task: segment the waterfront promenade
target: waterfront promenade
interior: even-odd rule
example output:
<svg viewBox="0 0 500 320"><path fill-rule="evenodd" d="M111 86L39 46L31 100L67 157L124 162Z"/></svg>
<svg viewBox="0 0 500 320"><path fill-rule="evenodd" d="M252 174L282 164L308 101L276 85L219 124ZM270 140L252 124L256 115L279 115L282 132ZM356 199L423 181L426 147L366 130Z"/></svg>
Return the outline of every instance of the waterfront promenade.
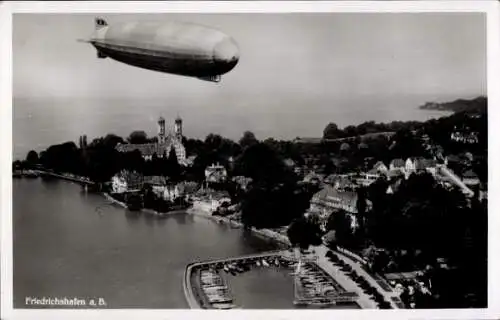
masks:
<svg viewBox="0 0 500 320"><path fill-rule="evenodd" d="M370 298L367 294L363 292L362 288L342 271L339 267L333 265L326 256L326 253L331 250L323 245L313 247L318 256L318 264L323 268L333 275L336 280L347 289L358 293L360 298L359 298L358 302L362 307L364 309L368 309L377 308L375 301ZM391 308L395 309L399 308L392 298L399 298L398 294L394 291L389 292L383 289L377 281L367 272L361 267L361 265L345 255L332 251L336 256L352 267L358 274L368 281L369 284L373 287L381 294L382 294L386 301L390 303Z"/></svg>

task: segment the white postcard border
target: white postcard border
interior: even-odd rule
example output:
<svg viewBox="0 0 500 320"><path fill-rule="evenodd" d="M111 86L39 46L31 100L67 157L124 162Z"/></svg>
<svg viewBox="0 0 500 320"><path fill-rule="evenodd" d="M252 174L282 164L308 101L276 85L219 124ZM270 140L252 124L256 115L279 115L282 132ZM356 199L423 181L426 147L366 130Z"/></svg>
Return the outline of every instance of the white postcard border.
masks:
<svg viewBox="0 0 500 320"><path fill-rule="evenodd" d="M258 318L299 319L309 316L326 319L332 317L334 311L335 318L356 319L364 318L397 319L498 319L500 315L500 288L499 237L500 220L495 209L500 208L498 186L500 170L494 165L500 162L498 158L500 147L499 131L500 83L499 43L500 43L499 5L497 1L332 1L316 2L301 1L297 2L239 1L209 2L182 1L176 2L98 2L77 1L73 2L13 2L0 4L0 71L0 99L1 125L0 144L2 150L0 178L1 192L0 202L1 208L1 303L2 319L78 319L101 318L134 319L138 318L159 319L167 319L178 318L189 319L214 317L232 319L236 316L240 319ZM488 234L489 240L488 309L410 310L320 310L316 311L282 310L232 311L166 310L127 309L123 310L21 310L12 308L12 205L11 201L12 185L11 173L12 151L12 13L41 13L194 13L296 12L487 12L487 71L489 135L489 219Z"/></svg>

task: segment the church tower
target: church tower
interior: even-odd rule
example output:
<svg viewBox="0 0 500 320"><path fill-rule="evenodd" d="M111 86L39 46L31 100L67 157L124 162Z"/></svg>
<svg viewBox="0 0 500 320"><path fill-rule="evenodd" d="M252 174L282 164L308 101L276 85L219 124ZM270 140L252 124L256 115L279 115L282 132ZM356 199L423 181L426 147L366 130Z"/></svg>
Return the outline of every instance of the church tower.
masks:
<svg viewBox="0 0 500 320"><path fill-rule="evenodd" d="M158 121L158 143L160 144L164 144L165 142L165 119L162 117L160 117Z"/></svg>
<svg viewBox="0 0 500 320"><path fill-rule="evenodd" d="M182 139L182 119L178 116L175 121L174 129L174 133L177 139Z"/></svg>

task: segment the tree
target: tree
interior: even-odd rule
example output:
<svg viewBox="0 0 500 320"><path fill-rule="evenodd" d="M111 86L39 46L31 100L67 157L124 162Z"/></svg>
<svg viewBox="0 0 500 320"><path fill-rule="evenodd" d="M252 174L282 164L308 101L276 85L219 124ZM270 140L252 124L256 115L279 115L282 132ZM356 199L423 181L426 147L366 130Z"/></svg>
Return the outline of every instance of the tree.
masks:
<svg viewBox="0 0 500 320"><path fill-rule="evenodd" d="M141 144L148 143L148 139L147 134L143 131L133 131L129 136L127 139L129 143L134 144Z"/></svg>
<svg viewBox="0 0 500 320"><path fill-rule="evenodd" d="M174 146L170 150L167 162L168 173L170 178L174 181L178 180L181 174L181 168L178 162L178 161Z"/></svg>
<svg viewBox="0 0 500 320"><path fill-rule="evenodd" d="M342 137L342 132L335 123L329 123L325 128L323 132L323 138L326 139L336 139Z"/></svg>
<svg viewBox="0 0 500 320"><path fill-rule="evenodd" d="M321 230L318 224L312 223L314 222L303 217L301 217L294 220L289 227L287 231L287 235L292 246L297 246L303 249L307 249L311 245L317 245L321 244Z"/></svg>
<svg viewBox="0 0 500 320"><path fill-rule="evenodd" d="M123 143L125 142L123 138L111 133L112 134L108 134L104 137L102 141L104 146L108 148L115 148L118 143ZM84 136L85 139L84 139L86 142L86 137Z"/></svg>
<svg viewBox="0 0 500 320"><path fill-rule="evenodd" d="M249 131L245 131L242 138L239 141L240 146L244 149L248 147L252 146L258 143L260 143L259 142L253 133Z"/></svg>
<svg viewBox="0 0 500 320"><path fill-rule="evenodd" d="M364 234L365 230L365 217L367 206L367 193L365 187L361 187L357 189L357 199L356 203L357 215L357 220L359 224L362 234Z"/></svg>
<svg viewBox="0 0 500 320"><path fill-rule="evenodd" d="M257 143L246 148L242 154L236 159L234 171L236 175L241 175L252 178L256 183L264 183L270 185L274 185L278 183L293 180L294 176L292 173L288 172L281 158L267 145L263 143Z"/></svg>
<svg viewBox="0 0 500 320"><path fill-rule="evenodd" d="M337 244L343 247L350 247L353 239L353 231L351 225L351 219L347 213L343 211L339 211L337 212L333 212L328 218L326 228L328 231L335 230L335 238Z"/></svg>
<svg viewBox="0 0 500 320"><path fill-rule="evenodd" d="M33 150L32 150L28 152L26 159L27 164L31 166L38 164L39 158L37 152Z"/></svg>
<svg viewBox="0 0 500 320"><path fill-rule="evenodd" d="M12 165L12 170L15 171L13 170L18 170L22 169L23 166L21 161L19 160L15 160Z"/></svg>

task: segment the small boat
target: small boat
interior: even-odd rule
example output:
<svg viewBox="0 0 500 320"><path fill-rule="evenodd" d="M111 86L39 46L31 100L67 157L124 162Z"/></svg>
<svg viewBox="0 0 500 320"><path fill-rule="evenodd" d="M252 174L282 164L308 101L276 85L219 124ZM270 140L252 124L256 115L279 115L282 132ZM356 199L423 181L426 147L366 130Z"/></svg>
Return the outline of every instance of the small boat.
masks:
<svg viewBox="0 0 500 320"><path fill-rule="evenodd" d="M260 267L261 265L261 263L258 259L256 262L256 265Z"/></svg>

